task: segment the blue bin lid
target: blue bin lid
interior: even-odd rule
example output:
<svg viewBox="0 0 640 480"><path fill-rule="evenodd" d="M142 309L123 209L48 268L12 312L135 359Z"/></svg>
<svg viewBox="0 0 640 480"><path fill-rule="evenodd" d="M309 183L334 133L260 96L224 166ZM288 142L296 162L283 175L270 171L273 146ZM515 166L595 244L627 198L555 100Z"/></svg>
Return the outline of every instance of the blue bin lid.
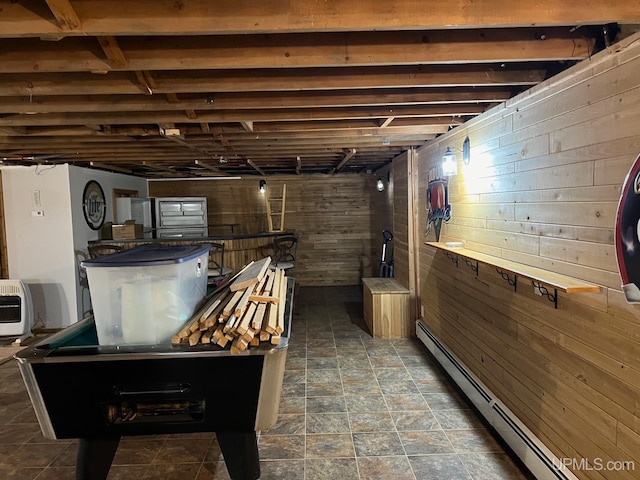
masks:
<svg viewBox="0 0 640 480"><path fill-rule="evenodd" d="M202 255L207 255L212 246L211 244L173 245L161 245L145 244L130 249L81 262L82 267L133 267L137 266L142 267L174 264L186 262Z"/></svg>

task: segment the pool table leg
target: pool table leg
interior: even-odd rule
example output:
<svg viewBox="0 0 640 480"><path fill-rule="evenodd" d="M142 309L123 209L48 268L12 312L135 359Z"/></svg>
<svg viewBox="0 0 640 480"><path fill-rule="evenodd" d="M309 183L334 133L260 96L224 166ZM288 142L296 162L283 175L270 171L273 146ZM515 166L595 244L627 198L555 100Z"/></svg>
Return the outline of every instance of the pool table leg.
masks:
<svg viewBox="0 0 640 480"><path fill-rule="evenodd" d="M227 432L215 432L221 449L229 475L232 480L257 480L260 476L260 468L256 432L249 433Z"/></svg>
<svg viewBox="0 0 640 480"><path fill-rule="evenodd" d="M106 480L114 457L119 444L120 437L108 439L79 439L76 466L76 480Z"/></svg>

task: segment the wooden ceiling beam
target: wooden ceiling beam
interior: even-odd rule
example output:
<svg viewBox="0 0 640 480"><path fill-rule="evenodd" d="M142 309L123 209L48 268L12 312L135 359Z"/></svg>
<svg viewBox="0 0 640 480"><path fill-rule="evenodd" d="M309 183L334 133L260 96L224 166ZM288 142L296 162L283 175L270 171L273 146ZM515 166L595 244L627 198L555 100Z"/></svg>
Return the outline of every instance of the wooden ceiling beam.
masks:
<svg viewBox="0 0 640 480"><path fill-rule="evenodd" d="M79 95L23 97L10 97L0 98L0 113L27 113L88 112L108 112L182 110L213 110L236 109L332 107L388 105L458 103L488 103L505 101L512 96L511 90L501 87L480 87L475 89L466 87L455 88L437 88L377 89L373 91L349 90L294 92L274 92L267 96L262 93L229 93L217 95L214 103L207 101L204 94L194 94L182 95L180 99L175 93L166 93L167 101L158 96L143 97L128 95L109 96L105 95ZM248 124L242 127L250 131L252 126Z"/></svg>
<svg viewBox="0 0 640 480"><path fill-rule="evenodd" d="M252 121L241 121L239 122L244 130L248 132L253 132L253 128L254 122Z"/></svg>
<svg viewBox="0 0 640 480"><path fill-rule="evenodd" d="M309 2L305 0L290 0L284 9L281 0L266 0L259 2L248 0L223 0L212 3L207 0L191 0L187 2L158 2L154 0L141 0L127 3L127 8L117 8L115 3L98 0L76 1L75 10L83 20L82 27L71 31L76 35L133 35L204 34L269 33L321 31L326 32L404 30L452 28L501 27L524 27L532 25L601 24L613 22L632 23L637 20L637 3L626 0L611 0L607 2L588 0L577 2L570 0L558 0L541 7L538 0L522 0L515 2L508 0L453 0L446 2L415 0L390 0L380 3L367 0L342 0L338 2ZM20 2L7 2L0 18L0 36L22 37L57 33L60 29L35 9L24 8ZM68 1L48 0L51 10Z"/></svg>
<svg viewBox="0 0 640 480"><path fill-rule="evenodd" d="M146 71L137 70L134 72L138 82L140 88L145 95L153 95L156 85L154 80L150 73Z"/></svg>
<svg viewBox="0 0 640 480"><path fill-rule="evenodd" d="M115 37L111 36L98 36L97 39L110 64L110 70L117 70L126 69L128 66L128 62Z"/></svg>
<svg viewBox="0 0 640 480"><path fill-rule="evenodd" d="M197 159L193 161L195 164L200 166L212 172L221 173L219 168L207 162Z"/></svg>
<svg viewBox="0 0 640 480"><path fill-rule="evenodd" d="M99 37L109 61L96 57L92 38L66 38L62 50L59 43L43 42L36 39L0 39L0 73L29 73L37 67L38 72L95 72L125 70L139 71L233 69L306 68L352 66L427 65L431 64L505 62L580 60L588 57L595 43L588 31L579 30L572 32L567 28L536 28L526 29L503 29L415 32L391 32L252 36L248 35L223 37L157 37L151 42L135 37L119 37L114 47L115 37Z"/></svg>
<svg viewBox="0 0 640 480"><path fill-rule="evenodd" d="M247 160L247 164L249 165L255 170L259 173L264 176L267 176L267 174L258 166L252 160L248 159Z"/></svg>
<svg viewBox="0 0 640 480"><path fill-rule="evenodd" d="M17 135L26 135L27 133L27 128L25 127L0 127L0 135L10 136Z"/></svg>
<svg viewBox="0 0 640 480"><path fill-rule="evenodd" d="M68 0L45 0L50 10L54 15L61 29L66 32L73 32L81 29L82 23L76 12ZM49 35L53 32L46 32L40 36L45 36ZM0 26L0 30L2 30L2 26Z"/></svg>
<svg viewBox="0 0 640 480"><path fill-rule="evenodd" d="M376 136L369 138L361 138L349 136L337 136L333 139L329 138L307 139L302 138L283 140L253 142L249 140L241 140L230 142L235 152L244 152L247 148L258 149L287 148L307 145L311 147L334 146L339 146L347 148L350 145L364 145L377 146L385 144L385 142L396 143L408 142L413 144L421 142L426 139L431 139L435 135L416 134L418 135L402 135Z"/></svg>
<svg viewBox="0 0 640 480"><path fill-rule="evenodd" d="M217 92L272 92L277 91L359 89L423 87L442 87L529 86L543 81L547 73L547 63L503 65L490 64L419 66L327 68L323 69L292 69L284 71L266 70L253 71L239 70L226 71L154 72L155 85L152 89L141 72L134 72L134 78L138 78L139 83L132 82L132 75L128 72L111 72L107 75L95 75L88 73L0 74L0 96L83 95L125 94L182 92L187 93L210 92L214 85Z"/></svg>
<svg viewBox="0 0 640 480"><path fill-rule="evenodd" d="M386 128L387 127L392 123L395 118L394 116L389 116L381 121L380 123L380 127L382 128Z"/></svg>
<svg viewBox="0 0 640 480"><path fill-rule="evenodd" d="M171 112L131 112L122 114L115 112L97 113L22 115L14 115L0 118L0 127L50 125L68 125L105 124L116 125L139 124L192 123L241 122L250 117L254 122L304 120L333 120L380 117L385 118L392 114L396 118L409 117L450 116L476 115L485 111L486 106L473 104L452 104L450 105L397 106L392 108L378 107L359 107L303 109L256 110L201 112L198 119L187 119L182 115Z"/></svg>
<svg viewBox="0 0 640 480"><path fill-rule="evenodd" d="M334 174L341 170L344 165L356 155L357 151L354 147L346 153L344 157L337 166L336 166L328 173L333 174Z"/></svg>
<svg viewBox="0 0 640 480"><path fill-rule="evenodd" d="M133 173L134 172L130 169L124 168L122 167L104 163L91 161L89 164L90 166L102 169L104 169L117 172L129 174Z"/></svg>

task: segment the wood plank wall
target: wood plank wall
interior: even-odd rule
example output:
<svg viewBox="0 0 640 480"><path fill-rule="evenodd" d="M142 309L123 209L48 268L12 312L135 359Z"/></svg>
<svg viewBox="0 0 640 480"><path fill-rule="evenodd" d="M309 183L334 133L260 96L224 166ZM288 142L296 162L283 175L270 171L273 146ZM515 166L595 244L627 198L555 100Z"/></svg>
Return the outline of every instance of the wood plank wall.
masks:
<svg viewBox="0 0 640 480"><path fill-rule="evenodd" d="M0 170L0 278L5 279L9 278L8 265L8 260L6 242L5 215L3 196L2 176L2 172Z"/></svg>
<svg viewBox="0 0 640 480"><path fill-rule="evenodd" d="M410 150L394 159L392 166L393 206L394 260L394 278L410 291L410 319L417 318L416 313L415 250L413 213L415 208L412 203L413 191L412 167L414 151ZM415 335L415 323L411 322L411 333Z"/></svg>
<svg viewBox="0 0 640 480"><path fill-rule="evenodd" d="M353 174L317 175L266 176L267 184L270 188L280 188L283 183L287 184L285 224L285 230L294 230L299 239L297 263L293 274L300 285L358 285L363 276L377 276L378 262L373 262L375 251L372 224L374 217L373 203L374 195L378 193L375 187L376 176ZM210 225L239 222L238 233L255 233L267 230L266 213L264 198L258 191L260 176L238 180L209 180L164 182L149 182L150 196L206 196L208 201L208 220Z"/></svg>
<svg viewBox="0 0 640 480"><path fill-rule="evenodd" d="M440 161L446 146L460 147L468 134L472 147L471 165L465 167L459 158L459 174L450 180L451 221L444 226L441 241L464 240L468 248L579 278L603 286L600 294L559 294L558 310L546 298L536 295L530 284L518 283L517 293L491 268L481 268L478 277L462 263L458 268L442 254L423 244L424 236L419 249L420 293L426 324L560 458L586 459L593 469L573 470L577 478L593 480L638 479L640 474L640 305L626 304L621 291L613 244L616 208L623 181L640 148L640 36L636 35L596 56L439 138L436 142L418 152L418 229L424 232L427 173ZM597 469L597 461L628 461L626 468L607 471Z"/></svg>
<svg viewBox="0 0 640 480"><path fill-rule="evenodd" d="M394 235L394 239L387 244L386 257L386 261L389 262L394 254L395 243L394 218L394 193L395 191L393 177L393 163L376 172L373 179L376 180L376 185L374 185L375 193L372 198L371 207L375 213L372 217L372 235L375 252L372 264L374 277L380 276L380 264L382 256L382 251L383 239L382 234L383 230L390 230ZM381 192L377 192L377 178L381 178L385 189Z"/></svg>
<svg viewBox="0 0 640 480"><path fill-rule="evenodd" d="M410 236L409 221L409 199L410 195L409 174L409 157L410 153L406 152L393 160L392 178L393 190L393 218L395 278L406 288L411 288L410 278L413 271L413 255L411 255L413 247Z"/></svg>

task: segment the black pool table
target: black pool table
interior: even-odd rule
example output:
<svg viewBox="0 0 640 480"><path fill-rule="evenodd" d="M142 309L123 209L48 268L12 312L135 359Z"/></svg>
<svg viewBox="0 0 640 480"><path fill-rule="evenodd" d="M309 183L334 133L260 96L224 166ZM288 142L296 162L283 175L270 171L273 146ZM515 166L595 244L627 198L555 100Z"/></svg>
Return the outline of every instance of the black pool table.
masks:
<svg viewBox="0 0 640 480"><path fill-rule="evenodd" d="M44 436L51 439L79 438L79 444L75 478L85 480L106 479L121 436L195 432L215 432L231 479L259 479L260 473L256 432L270 427L276 422L291 324L294 279L288 280L287 302L285 312L285 330L278 345L252 348L236 355L215 345L148 345L102 346L98 344L94 320L89 317L31 346L15 355ZM232 408L233 416L227 413Z"/></svg>

